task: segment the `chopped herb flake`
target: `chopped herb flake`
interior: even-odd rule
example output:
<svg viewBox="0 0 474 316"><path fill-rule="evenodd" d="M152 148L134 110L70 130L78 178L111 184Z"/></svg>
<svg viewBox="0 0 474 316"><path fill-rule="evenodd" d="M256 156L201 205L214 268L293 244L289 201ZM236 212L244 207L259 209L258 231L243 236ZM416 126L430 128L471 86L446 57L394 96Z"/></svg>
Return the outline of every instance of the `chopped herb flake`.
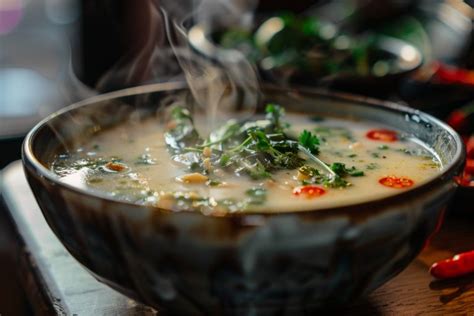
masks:
<svg viewBox="0 0 474 316"><path fill-rule="evenodd" d="M206 184L210 186L217 186L221 184L222 182L215 180L208 180Z"/></svg>
<svg viewBox="0 0 474 316"><path fill-rule="evenodd" d="M261 187L255 187L250 189L245 192L248 198L247 199L247 203L254 205L260 205L264 203L266 201L267 197L267 190Z"/></svg>
<svg viewBox="0 0 474 316"><path fill-rule="evenodd" d="M364 172L360 170L356 169L353 165L351 168L347 168L345 164L337 162L332 164L331 165L330 167L338 176L343 177L348 175L353 177L357 177L364 176Z"/></svg>
<svg viewBox="0 0 474 316"><path fill-rule="evenodd" d="M380 166L376 163L369 163L366 167L367 170L374 170L379 168Z"/></svg>
<svg viewBox="0 0 474 316"><path fill-rule="evenodd" d="M155 165L156 163L155 159L152 158L150 154L142 154L136 159L135 164L138 165Z"/></svg>

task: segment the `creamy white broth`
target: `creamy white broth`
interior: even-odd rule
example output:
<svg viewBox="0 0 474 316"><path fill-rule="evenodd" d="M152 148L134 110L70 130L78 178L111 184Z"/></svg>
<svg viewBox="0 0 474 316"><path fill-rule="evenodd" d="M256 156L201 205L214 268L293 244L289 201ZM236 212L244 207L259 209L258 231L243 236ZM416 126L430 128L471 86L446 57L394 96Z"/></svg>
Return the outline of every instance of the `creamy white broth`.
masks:
<svg viewBox="0 0 474 316"><path fill-rule="evenodd" d="M295 196L292 191L297 187L301 187L304 183L297 179L298 170L283 170L273 173L271 179L254 180L246 175L237 176L217 166L211 166L209 177L220 182L218 186L212 186L207 183L192 184L179 181L180 176L191 173L188 168L172 160L164 140L164 129L154 118L140 123L127 123L98 133L72 150L69 154L59 154L51 166L64 182L83 188L104 193L118 199L165 208L178 209L197 209L205 213L219 212L250 211L281 212L318 209L341 206L377 199L394 195L418 186L439 174L442 167L438 159L418 142L409 138L392 142L368 139L366 135L369 130L387 128L376 123L330 118L315 122L303 115L289 114L284 119L291 124L288 134L297 135L304 130L316 132L321 140L319 158L326 163L340 162L364 172L363 176L345 178L351 185L345 188L330 188L318 185L326 191L323 195L310 198L304 195ZM266 189L266 201L260 204L224 206L199 202L201 198L212 198L212 202L226 200L245 201L248 188L260 187ZM380 179L388 176L407 177L415 183L409 188L394 188L385 186L379 183ZM106 168L103 164L115 159L126 169L117 172ZM189 199L196 201L190 204Z"/></svg>

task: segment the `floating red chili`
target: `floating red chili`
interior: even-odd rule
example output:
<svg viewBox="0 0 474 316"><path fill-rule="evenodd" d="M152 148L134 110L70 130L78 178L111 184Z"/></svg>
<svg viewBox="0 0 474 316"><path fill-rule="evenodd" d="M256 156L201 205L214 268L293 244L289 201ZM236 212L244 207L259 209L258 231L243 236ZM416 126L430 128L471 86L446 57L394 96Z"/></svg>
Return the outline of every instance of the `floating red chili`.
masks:
<svg viewBox="0 0 474 316"><path fill-rule="evenodd" d="M294 188L293 193L296 196L304 196L307 198L311 198L318 197L326 193L326 192L323 188L313 185L305 185L307 186L302 186Z"/></svg>
<svg viewBox="0 0 474 316"><path fill-rule="evenodd" d="M367 132L366 137L372 140L382 141L387 142L393 142L398 140L398 136L397 132L391 130L383 129L378 129L376 130L371 130Z"/></svg>
<svg viewBox="0 0 474 316"><path fill-rule="evenodd" d="M434 263L430 268L430 272L435 278L442 279L458 277L470 273L474 273L474 251L471 251L459 254L458 254L451 258Z"/></svg>
<svg viewBox="0 0 474 316"><path fill-rule="evenodd" d="M413 186L414 182L414 181L406 177L386 176L388 177L384 177L379 180L379 183L385 186L393 188L398 188L402 189L403 188L407 188Z"/></svg>

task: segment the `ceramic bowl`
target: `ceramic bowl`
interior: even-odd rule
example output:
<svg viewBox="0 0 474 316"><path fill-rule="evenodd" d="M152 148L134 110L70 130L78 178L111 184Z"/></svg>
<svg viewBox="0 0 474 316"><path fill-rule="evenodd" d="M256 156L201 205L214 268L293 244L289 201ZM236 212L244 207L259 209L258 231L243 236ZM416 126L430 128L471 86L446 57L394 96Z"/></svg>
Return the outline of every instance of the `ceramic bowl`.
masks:
<svg viewBox="0 0 474 316"><path fill-rule="evenodd" d="M416 257L437 227L446 205L456 188L453 178L461 168L465 155L461 140L453 130L440 121L426 114L393 103L380 103L365 99L313 90L290 90L268 87L262 89L261 105L270 100L287 106L287 111L303 111L311 115L330 115L373 120L415 136L432 147L445 165L444 170L434 179L422 185L394 196L344 207L278 214L241 213L222 216L208 216L194 212L177 212L122 202L63 183L47 168L54 154L65 149L70 142L90 136L100 128L106 128L133 117L154 115L162 100L180 95L192 105L193 99L185 85L170 83L139 87L96 97L66 108L38 124L27 136L23 149L23 160L27 178L47 221L58 238L75 258L100 281L130 297L157 308L160 312L181 315L294 315L310 313L319 308L336 305L341 306L369 293L400 272Z"/></svg>
<svg viewBox="0 0 474 316"><path fill-rule="evenodd" d="M325 76L318 70L309 68L305 69L294 69L289 71L288 67L272 67L268 68L262 67L262 59L256 62L259 75L266 82L302 87L323 87L341 91L372 96L383 97L397 89L402 81L417 70L423 64L423 56L417 48L408 42L389 36L379 35L373 44L369 56L369 65L374 64L377 60L389 62L397 66L383 75L376 75L371 72L364 75L358 74L353 71L343 71ZM237 65L241 62L233 50L221 48L206 25L202 24L189 25L189 21L182 26L181 32L186 34L186 39L190 47L201 56L222 66L231 68L233 64ZM313 60L314 65L324 62Z"/></svg>

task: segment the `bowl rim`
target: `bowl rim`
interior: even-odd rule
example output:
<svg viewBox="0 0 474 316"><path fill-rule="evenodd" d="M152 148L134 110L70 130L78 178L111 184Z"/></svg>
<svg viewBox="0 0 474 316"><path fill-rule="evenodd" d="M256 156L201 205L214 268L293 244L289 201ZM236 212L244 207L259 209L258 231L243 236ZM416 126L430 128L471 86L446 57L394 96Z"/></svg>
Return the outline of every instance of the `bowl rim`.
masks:
<svg viewBox="0 0 474 316"><path fill-rule="evenodd" d="M264 90L273 90L284 91L288 93L299 93L316 95L330 99L355 103L367 106L379 108L388 111L425 117L447 131L455 140L457 149L453 159L448 163L442 172L435 177L424 183L411 189L390 196L362 202L339 206L317 209L299 210L279 212L271 212L259 210L251 210L243 212L232 212L221 214L205 214L201 212L172 210L115 199L103 193L80 188L64 182L54 173L43 165L33 153L33 142L39 131L47 125L49 121L70 111L95 103L116 98L138 95L144 93L161 92L188 89L186 82L169 82L167 83L157 83L134 87L94 96L67 106L45 118L34 126L25 137L22 147L22 161L24 168L35 173L58 186L78 194L83 195L115 204L152 209L157 212L168 213L183 213L198 214L205 217L224 218L240 218L257 215L264 217L270 217L294 214L306 215L311 214L323 215L339 213L350 213L356 210L375 210L403 202L420 194L430 191L430 189L443 182L451 181L454 187L458 186L454 180L454 175L461 170L466 156L465 147L460 136L450 126L438 119L421 111L394 102L378 100L373 98L332 91L327 89L313 88L282 88L275 85L264 85Z"/></svg>

